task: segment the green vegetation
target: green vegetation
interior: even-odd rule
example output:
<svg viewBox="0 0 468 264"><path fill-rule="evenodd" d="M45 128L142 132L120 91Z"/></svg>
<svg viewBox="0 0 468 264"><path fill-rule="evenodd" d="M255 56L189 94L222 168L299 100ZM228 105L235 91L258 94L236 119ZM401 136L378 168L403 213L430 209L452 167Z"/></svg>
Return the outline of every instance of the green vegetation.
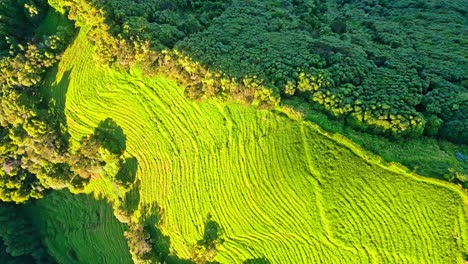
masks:
<svg viewBox="0 0 468 264"><path fill-rule="evenodd" d="M374 135L358 131L346 125L345 121L339 120L333 120L329 118L324 114L313 110L307 103L302 100L293 99L283 101L287 106L304 113L304 119L309 120L319 125L328 132L342 134L365 149L372 152L387 161L401 163L420 175L451 181L457 184L461 184L464 188L468 188L468 167L466 161L461 160L456 157L455 153L468 153L468 146L454 144L446 141L425 137L399 140L393 139L387 139L378 135Z"/></svg>
<svg viewBox="0 0 468 264"><path fill-rule="evenodd" d="M460 69L466 68L466 58L462 55L467 46L457 36L456 30L463 27L458 17L462 10L455 2L441 11L434 11L438 4L434 2L417 5L400 1L372 3L366 2L278 1L199 1L195 2L177 1L85 1L51 0L56 8L69 10L69 17L79 24L91 27L88 37L97 48L98 59L102 62L114 62L128 70L134 63L143 68L145 74L164 74L176 79L185 89L187 95L193 98L207 98L215 96L270 108L279 103L303 112L306 119L318 123L329 131L344 134L366 148L390 161L400 162L418 173L468 186L467 165L455 157L456 152L466 155L468 150L465 144L451 144L439 138L447 138L459 143L468 138L464 133L466 125L465 77ZM384 35L393 41L391 45L381 39ZM438 49L436 43L443 42L446 50ZM380 28L369 31L375 23ZM372 136L376 133L389 136Z"/></svg>
<svg viewBox="0 0 468 264"><path fill-rule="evenodd" d="M126 241L123 235L126 228L114 218L112 207L108 203L83 194L78 195L74 195L66 191L54 191L43 199L30 203L25 206L25 210L31 217L34 224L40 232L49 253L60 263L131 263L131 259Z"/></svg>
<svg viewBox="0 0 468 264"><path fill-rule="evenodd" d="M64 55L57 70L48 75L48 84L43 90L51 96L52 107L57 111L64 111L63 117L70 133L72 145L77 144L84 135L90 134L99 123L110 117L126 134L126 156L135 158L138 164L133 190L123 196L112 194L112 185L104 179L94 179L87 188L112 197L107 199L121 202L121 209L129 215L131 224L138 224L143 227L134 228L136 241L145 241L154 251L170 252L150 258L166 260L177 254L178 258L225 263L252 262L254 258L265 263L313 263L322 261L336 263L462 263L464 254L468 253L467 234L467 195L455 186L417 176L395 164L389 165L367 154L341 136L328 134L307 121L293 120L281 114L211 99L203 102L195 102L186 98L182 89L162 76L146 77L135 67L129 74L93 63L93 46L87 42L86 32L82 31ZM140 248L132 251L145 254L147 247L139 243Z"/></svg>
<svg viewBox="0 0 468 264"><path fill-rule="evenodd" d="M9 50L18 48L16 44L26 43L34 34L34 30L38 25L44 15L42 11L46 4L44 0L31 0L27 1L5 0L0 3L0 56L2 57L9 54Z"/></svg>
<svg viewBox="0 0 468 264"><path fill-rule="evenodd" d="M100 177L114 177L119 168L105 169L122 163L119 158L123 151L121 142L114 142L108 130L117 128L112 126L112 121L108 120L92 134L82 137L80 146L70 150L67 140L67 133L61 125L57 116L50 112L39 90L44 73L58 61L72 33L70 24L64 24L64 17L54 11L48 10L47 6L20 1L2 2L0 20L5 40L11 41L8 54L0 58L0 143L0 163L3 167L0 171L0 201L21 203L31 198L40 198L47 189L60 189L68 187L75 193L82 191L91 178ZM16 22L16 18L7 15L26 12L34 19ZM23 23L24 28L13 29L14 23ZM36 16L46 17L38 22Z"/></svg>
<svg viewBox="0 0 468 264"><path fill-rule="evenodd" d="M54 259L48 255L50 248L44 248L39 232L31 222L37 220L36 215L26 215L22 206L11 203L23 203L31 199L42 198L48 189L62 189L67 187L75 193L83 192L86 185L93 178L105 177L111 181L126 163L118 157L122 154L121 145L115 142L111 132L118 130L109 119L99 125L94 133L83 138L77 148L69 148L66 132L55 115L49 111L47 103L39 92L44 73L58 61L72 34L71 25L64 17L46 6L44 1L16 1L12 0L0 3L0 144L0 220L1 224L0 235L0 255L2 263L55 263ZM125 189L122 181L115 179L116 188Z"/></svg>
<svg viewBox="0 0 468 264"><path fill-rule="evenodd" d="M459 33L466 30L464 1L459 0L440 6L436 0L416 3L407 0L387 1L284 1L54 0L39 0L6 0L0 4L0 263L321 263L464 263L468 255L468 195L460 186L468 187L466 71L468 45ZM416 172L448 180L461 186L417 176ZM360 149L360 145L381 156L375 156ZM409 169L386 161L396 161L408 165ZM81 29L74 30L64 14Z"/></svg>
<svg viewBox="0 0 468 264"><path fill-rule="evenodd" d="M9 36L10 32L23 36L34 36L34 28L28 20L16 21L15 17L4 16L13 13L9 8L15 9L17 13L24 9L21 5L14 5L15 1L10 1L2 4L1 8L2 16L1 25L5 26L14 21L18 23L24 23L25 31L19 29L5 27L11 31L3 32L6 40L17 39L10 46L8 54L0 58L1 71L0 80L0 128L1 144L0 148L2 169L0 173L0 201L8 201L23 202L31 198L40 198L45 188L40 178L44 179L55 172L63 170L65 143L61 138L57 123L47 112L38 95L38 85L44 72L58 60L59 53L65 46L64 39L57 35L37 36L41 38L37 43L30 42L30 39L22 39L13 35ZM20 39L24 43L17 43Z"/></svg>
<svg viewBox="0 0 468 264"><path fill-rule="evenodd" d="M34 227L32 223L33 218L29 217L21 206L9 203L0 203L0 256L1 263L56 263L48 256L46 247L43 246L41 242L40 236Z"/></svg>
<svg viewBox="0 0 468 264"><path fill-rule="evenodd" d="M396 137L425 135L442 137L460 143L467 143L466 94L466 74L468 45L459 34L467 29L463 17L466 4L463 0L453 1L442 8L438 0L415 3L407 0L391 1L229 1L206 0L202 1L133 1L129 0L87 1L53 0L54 5L70 9L70 18L96 26L90 35L107 61L121 60L124 64L132 63L128 58L132 52L148 54L148 47L157 51L175 49L201 64L205 71L191 72L191 77L196 79L195 85L187 89L198 89L197 96L218 93L237 93L224 85L219 78L232 79L248 87L252 79L257 85L267 88L277 97L287 98L293 96L305 98L311 105L347 122L351 126L370 132ZM123 40L132 49L118 49ZM156 62L153 56L148 56L149 64ZM109 34L117 38L111 42Z"/></svg>

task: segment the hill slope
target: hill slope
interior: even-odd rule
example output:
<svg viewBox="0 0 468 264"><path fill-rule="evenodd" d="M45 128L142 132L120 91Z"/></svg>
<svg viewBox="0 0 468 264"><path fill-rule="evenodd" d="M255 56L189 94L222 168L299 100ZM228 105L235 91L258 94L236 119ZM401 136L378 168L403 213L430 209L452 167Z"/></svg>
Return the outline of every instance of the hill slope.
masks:
<svg viewBox="0 0 468 264"><path fill-rule="evenodd" d="M82 31L70 48L66 51L57 71L49 76L49 91L56 110L62 113L74 143L94 129L103 120L110 117L122 128L126 136L126 155L135 157L138 163L137 177L139 189L126 198L138 202L140 209L146 206L154 211L135 211L136 216L159 225L164 235L169 236L170 251L184 258L193 257L197 253L212 257L212 252L195 252L197 242L203 240L209 222L214 223L220 240L214 260L224 263L238 263L251 259L264 259L275 263L463 263L463 253L468 253L467 214L467 196L454 186L409 174L396 165L388 166L382 164L377 158L369 156L343 138L325 133L311 123L291 120L282 114L214 101L200 102L189 101L176 84L162 76L148 79L135 70L128 74L96 65L92 60L93 50ZM97 180L88 187L114 199L111 186L104 181Z"/></svg>
<svg viewBox="0 0 468 264"><path fill-rule="evenodd" d="M113 215L111 206L104 201L97 201L92 197L84 195L74 195L64 191L57 191L34 203L30 203L26 207L35 224L41 231L50 254L60 263L130 263L131 259L126 241L123 236L124 226L117 221Z"/></svg>

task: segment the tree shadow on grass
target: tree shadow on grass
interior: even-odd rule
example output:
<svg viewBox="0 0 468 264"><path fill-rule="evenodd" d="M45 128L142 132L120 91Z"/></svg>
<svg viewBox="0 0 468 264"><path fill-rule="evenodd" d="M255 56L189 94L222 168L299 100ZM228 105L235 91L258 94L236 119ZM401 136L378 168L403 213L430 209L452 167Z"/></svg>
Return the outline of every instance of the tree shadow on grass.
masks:
<svg viewBox="0 0 468 264"><path fill-rule="evenodd" d="M127 211L131 213L136 212L134 211L138 209L138 206L140 202L140 188L141 184L140 180L137 180L134 184L132 188L125 194L124 202L123 206L126 210Z"/></svg>
<svg viewBox="0 0 468 264"><path fill-rule="evenodd" d="M47 90L41 90L42 93L47 99L48 106L43 107L48 107L58 120L59 121L60 129L61 136L65 143L69 143L70 136L67 130L67 121L65 113L66 97L68 90L70 82L70 77L72 69L71 69L64 72L61 79L57 82L49 83L49 85L45 85L45 87L50 86ZM52 76L57 76L57 67L54 67L51 71Z"/></svg>
<svg viewBox="0 0 468 264"><path fill-rule="evenodd" d="M153 248L152 257L153 262L157 263L180 264L185 264L194 263L192 261L180 258L175 255L171 255L170 251L170 247L171 241L169 236L165 236L160 229L159 225L162 220L164 213L163 209L154 203L155 204L144 206L142 209L143 212L147 213L144 218L143 224L146 230L150 235L152 243Z"/></svg>
<svg viewBox="0 0 468 264"><path fill-rule="evenodd" d="M101 121L94 131L94 135L102 145L106 149L110 152L117 155L121 155L125 151L126 147L126 136L123 131L123 130L114 120L110 118L106 118L105 120ZM137 164L134 162L130 162L133 163Z"/></svg>
<svg viewBox="0 0 468 264"><path fill-rule="evenodd" d="M248 259L243 262L243 264L269 264L271 263L267 258L263 257L261 258Z"/></svg>
<svg viewBox="0 0 468 264"><path fill-rule="evenodd" d="M69 88L71 71L73 70L73 68L64 72L60 80L61 81L57 81L46 83L45 87L48 87L47 90L42 90L43 95L47 97L49 106L54 112L60 120L61 122L66 123L65 110L66 100L66 96ZM51 69L50 75L57 77L58 71L57 67L53 67L55 68Z"/></svg>
<svg viewBox="0 0 468 264"><path fill-rule="evenodd" d="M217 247L225 241L221 238L222 232L221 226L217 222L213 220L211 214L208 214L207 218L205 222L203 238L201 240L197 241L197 245L192 248L191 257L197 263L219 263L213 260L217 253Z"/></svg>
<svg viewBox="0 0 468 264"><path fill-rule="evenodd" d="M129 186L135 182L137 170L138 170L138 162L136 158L134 157L129 157L131 158L127 158L120 164L120 168L116 176L116 180L125 186Z"/></svg>
<svg viewBox="0 0 468 264"><path fill-rule="evenodd" d="M210 249L215 249L216 245L216 243L220 243L225 242L220 237L221 229L219 224L215 221L211 219L211 215L208 215L207 221L206 221L204 230L204 234L203 239L198 241L198 245L204 246L205 248Z"/></svg>

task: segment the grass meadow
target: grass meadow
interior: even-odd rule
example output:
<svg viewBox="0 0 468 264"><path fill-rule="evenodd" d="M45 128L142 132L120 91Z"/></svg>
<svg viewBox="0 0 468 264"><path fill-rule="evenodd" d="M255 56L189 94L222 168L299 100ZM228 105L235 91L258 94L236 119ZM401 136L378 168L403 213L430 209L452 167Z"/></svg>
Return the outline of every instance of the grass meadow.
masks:
<svg viewBox="0 0 468 264"><path fill-rule="evenodd" d="M66 191L55 191L44 198L26 206L27 211L43 237L46 245L51 255L55 257L58 263L107 263L111 264L120 263L131 263L131 258L126 240L122 235L126 227L115 219L111 205L102 200L97 200L90 196L82 194L80 195L74 195Z"/></svg>
<svg viewBox="0 0 468 264"><path fill-rule="evenodd" d="M249 260L260 259L270 263L363 263L442 264L463 263L468 251L468 199L466 193L454 185L418 176L396 164L389 164L365 152L342 136L327 133L311 122L291 119L285 114L214 100L195 102L185 98L183 89L165 76L145 77L136 68L127 73L96 64L93 60L93 48L82 31L65 53L57 69L49 74L45 93L51 98L51 107L61 116L71 136L70 143L76 144L102 121L110 117L124 130L126 147L125 156L137 159L137 170L134 189L126 195L126 204L138 219L149 221L166 235L171 253L183 258L192 258L198 241L202 240L208 220L216 222L219 227L219 244L211 258L222 263L241 263ZM67 264L71 253L84 264L95 258L108 258L107 263L125 263L132 260L124 251L123 230L110 215L109 208L98 202L58 194L38 202L39 223L54 256ZM106 179L99 179L89 184L88 191L112 203L121 196ZM88 224L98 220L96 231L90 231ZM66 234L51 229L62 224ZM106 248L103 255L95 255L96 248ZM122 261L112 262L114 256L121 256ZM68 252L71 246L76 252Z"/></svg>

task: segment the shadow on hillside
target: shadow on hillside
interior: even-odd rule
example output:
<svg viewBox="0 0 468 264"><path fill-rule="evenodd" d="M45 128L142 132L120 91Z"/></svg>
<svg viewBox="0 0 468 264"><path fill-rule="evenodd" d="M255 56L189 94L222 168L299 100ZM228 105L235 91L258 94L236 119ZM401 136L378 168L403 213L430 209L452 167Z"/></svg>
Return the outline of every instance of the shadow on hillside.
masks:
<svg viewBox="0 0 468 264"><path fill-rule="evenodd" d="M269 264L271 263L267 258L263 257L261 258L249 259L244 261L243 264Z"/></svg>
<svg viewBox="0 0 468 264"><path fill-rule="evenodd" d="M49 96L49 101L50 107L54 112L60 120L61 122L66 123L66 119L64 111L65 110L66 96L69 87L70 81L70 77L72 69L71 69L64 72L60 81L51 83L50 86L49 91L45 91ZM58 70L55 66L51 71L50 75L57 77L58 73Z"/></svg>
<svg viewBox="0 0 468 264"><path fill-rule="evenodd" d="M94 131L94 135L105 149L109 150L112 154L121 155L126 149L126 136L123 131L123 130L114 120L110 118L106 118L106 119L100 122ZM136 160L130 163L137 165Z"/></svg>
<svg viewBox="0 0 468 264"><path fill-rule="evenodd" d="M131 158L126 158L125 161L120 164L120 168L116 176L116 180L123 184L125 186L129 186L135 182L137 170L138 168L138 162L136 158L134 157L129 157Z"/></svg>
<svg viewBox="0 0 468 264"><path fill-rule="evenodd" d="M83 255L83 251L92 256L100 256L110 263L130 263L131 257L126 246L126 241L121 231L125 226L114 217L113 209L110 203L103 199L96 199L92 195L86 194L73 194L67 189L54 190L46 194L44 198L37 200L33 200L23 205L28 215L33 221L35 228L40 231L41 238L39 241L49 240L56 244L57 248L54 252L54 256L64 261L61 263L82 263L90 259ZM105 247L109 245L106 239L113 240L115 245L120 245L117 253L114 248ZM83 238L90 243L79 244L82 251L77 251L76 244L81 243ZM18 263L57 263L55 262L14 262ZM102 234L106 235L104 240Z"/></svg>
<svg viewBox="0 0 468 264"><path fill-rule="evenodd" d="M207 249L215 249L216 245L216 243L221 243L224 241L220 238L221 230L220 225L215 221L211 219L211 215L208 215L205 225L204 230L204 234L203 239L198 241L198 245L204 246Z"/></svg>
<svg viewBox="0 0 468 264"><path fill-rule="evenodd" d="M195 263L191 261L179 258L179 257L174 255L170 255L170 247L171 241L169 236L165 236L161 231L159 227L160 224L164 215L164 210L155 203L151 205L147 205L142 208L142 212L146 213L143 223L147 232L149 233L151 238L153 249L152 258L153 262L159 263L178 264L184 264Z"/></svg>
<svg viewBox="0 0 468 264"><path fill-rule="evenodd" d="M225 241L221 238L222 232L221 226L217 222L213 220L211 214L208 214L207 219L206 217L203 236L202 240L198 240L196 245L192 247L191 254L191 258L197 263L219 263L213 260L217 253L217 247Z"/></svg>
<svg viewBox="0 0 468 264"><path fill-rule="evenodd" d="M132 188L125 194L124 205L123 205L126 210L132 214L138 209L138 207L140 200L140 188L141 184L140 180L137 180L134 184Z"/></svg>
<svg viewBox="0 0 468 264"><path fill-rule="evenodd" d="M66 130L67 126L67 122L65 112L66 96L70 82L70 77L72 69L65 71L61 79L57 82L51 83L48 91L43 91L47 94L49 107L54 115L59 121L62 128L62 131L61 131L63 139L68 143L70 136ZM52 76L57 76L57 69L55 66L51 71Z"/></svg>

